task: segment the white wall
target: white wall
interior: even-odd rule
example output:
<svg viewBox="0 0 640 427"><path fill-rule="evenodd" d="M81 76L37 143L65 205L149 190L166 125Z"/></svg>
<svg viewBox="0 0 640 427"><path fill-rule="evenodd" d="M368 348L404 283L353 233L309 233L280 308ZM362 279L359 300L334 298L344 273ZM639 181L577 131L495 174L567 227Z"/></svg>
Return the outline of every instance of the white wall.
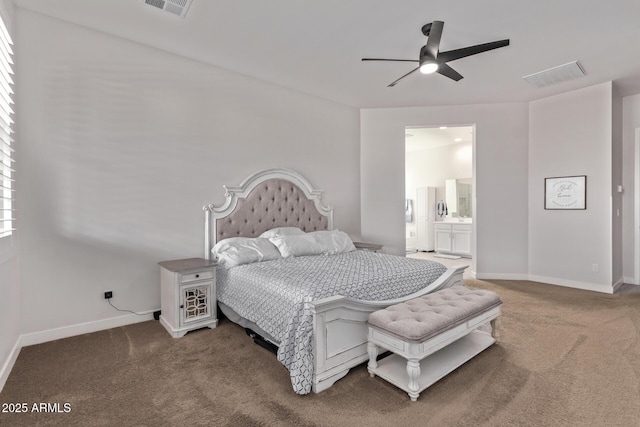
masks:
<svg viewBox="0 0 640 427"><path fill-rule="evenodd" d="M639 279L635 271L635 263L640 254L636 254L635 241L637 230L635 222L637 213L636 206L635 194L638 190L635 186L635 162L638 155L635 148L635 133L637 128L640 128L640 95L636 95L623 98L623 131L622 135L623 147L623 187L624 191L622 196L623 214L623 272L626 283L640 284Z"/></svg>
<svg viewBox="0 0 640 427"><path fill-rule="evenodd" d="M472 142L465 143L453 143L449 145L415 151L407 152L405 157L406 177L405 187L407 196L414 195L417 188L429 186L437 188L436 200L445 199L445 180L450 179L471 178L473 173L472 160Z"/></svg>
<svg viewBox="0 0 640 427"><path fill-rule="evenodd" d="M611 292L612 262L612 221L611 217L612 157L612 84L609 82L594 86L531 102L529 112L529 273L532 280L579 287L607 292ZM570 175L587 175L587 210L544 210L544 178ZM599 272L592 271L593 264L598 264Z"/></svg>
<svg viewBox="0 0 640 427"><path fill-rule="evenodd" d="M158 260L203 256L203 204L224 201L223 184L237 184L256 170L273 167L288 167L305 175L313 185L324 190L323 203L335 206L335 226L357 237L360 232L359 112L355 109L287 90L132 42L16 8L17 27L18 86L19 132L21 141L18 206L21 214L22 331L29 343L113 325L122 316L103 300L103 290L114 290L113 304L140 312L160 309ZM132 314L122 319L125 324L137 320Z"/></svg>
<svg viewBox="0 0 640 427"><path fill-rule="evenodd" d="M524 103L503 104L377 109L361 109L361 163L362 231L363 239L384 244L386 252L400 254L404 252L405 236L404 207L405 170L404 137L406 126L475 125L475 173L476 203L473 211L476 240L474 268L478 275L487 274L504 277L521 278L527 273L527 176L528 104Z"/></svg>
<svg viewBox="0 0 640 427"><path fill-rule="evenodd" d="M18 264L17 238L15 232L14 235L0 239L0 391L8 376L19 350L20 322L21 315L20 294L20 284L18 270ZM3 21L8 24L9 30L13 36L11 21L13 16L13 3L9 0L0 0L0 13L2 13Z"/></svg>

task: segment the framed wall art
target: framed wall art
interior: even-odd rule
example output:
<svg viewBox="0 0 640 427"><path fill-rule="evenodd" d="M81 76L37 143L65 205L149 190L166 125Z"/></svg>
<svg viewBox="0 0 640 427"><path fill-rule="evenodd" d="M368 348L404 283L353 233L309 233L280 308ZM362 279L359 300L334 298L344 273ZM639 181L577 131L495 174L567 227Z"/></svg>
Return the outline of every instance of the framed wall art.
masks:
<svg viewBox="0 0 640 427"><path fill-rule="evenodd" d="M545 178L545 203L544 208L547 210L586 210L586 175L577 176L555 177Z"/></svg>

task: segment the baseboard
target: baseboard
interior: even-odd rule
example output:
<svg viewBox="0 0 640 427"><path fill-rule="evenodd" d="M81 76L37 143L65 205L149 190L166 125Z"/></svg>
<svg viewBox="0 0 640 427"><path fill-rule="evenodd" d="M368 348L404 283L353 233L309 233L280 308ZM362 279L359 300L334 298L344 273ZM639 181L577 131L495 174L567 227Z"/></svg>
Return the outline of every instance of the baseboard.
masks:
<svg viewBox="0 0 640 427"><path fill-rule="evenodd" d="M625 276L623 279L623 280L625 284L640 285L633 277L629 277Z"/></svg>
<svg viewBox="0 0 640 427"><path fill-rule="evenodd" d="M622 277L618 279L619 280L615 282L612 287L613 291L613 293L617 292L618 289L625 283L623 278Z"/></svg>
<svg viewBox="0 0 640 427"><path fill-rule="evenodd" d="M476 279L481 280L518 280L531 281L554 285L567 287L604 293L613 294L616 288L622 285L622 281L618 281L613 287L591 283L574 281L543 276L525 274L491 273L476 273Z"/></svg>
<svg viewBox="0 0 640 427"><path fill-rule="evenodd" d="M528 274L494 273L476 273L475 278L479 280L530 280Z"/></svg>
<svg viewBox="0 0 640 427"><path fill-rule="evenodd" d="M142 322L154 319L153 313L159 309L142 312L141 315L129 314L112 318L95 321L31 333L20 335L17 340L9 356L0 369L0 392L1 392L17 359L22 347L39 344L46 342L99 331Z"/></svg>
<svg viewBox="0 0 640 427"><path fill-rule="evenodd" d="M0 370L0 392L1 392L17 359L19 354L22 347L21 342L21 337L18 337L15 344L12 349L7 359Z"/></svg>
<svg viewBox="0 0 640 427"><path fill-rule="evenodd" d="M85 334L146 321L153 320L153 313L160 309L156 309L139 313L142 315L129 314L117 317L57 328L48 330L25 334L21 335L21 346L27 346L70 337Z"/></svg>
<svg viewBox="0 0 640 427"><path fill-rule="evenodd" d="M592 283L575 281L564 279L554 278L550 277L533 275L529 275L529 280L543 283L561 286L579 289L597 292L609 294L613 294L613 286L610 286Z"/></svg>

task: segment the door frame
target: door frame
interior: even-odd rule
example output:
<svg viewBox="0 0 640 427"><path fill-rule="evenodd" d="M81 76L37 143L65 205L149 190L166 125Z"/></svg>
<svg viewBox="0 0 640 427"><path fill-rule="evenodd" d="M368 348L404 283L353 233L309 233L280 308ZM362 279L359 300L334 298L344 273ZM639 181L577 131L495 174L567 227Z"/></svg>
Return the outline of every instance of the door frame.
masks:
<svg viewBox="0 0 640 427"><path fill-rule="evenodd" d="M635 129L635 145L634 192L634 231L635 239L634 262L634 283L640 285L640 127Z"/></svg>
<svg viewBox="0 0 640 427"><path fill-rule="evenodd" d="M471 198L472 211L471 254L471 270L468 275L473 278L476 278L477 262L477 198L476 154L477 152L476 145L477 125L475 122L468 124L422 124L405 124L403 129L404 135L408 130L418 128L430 128L455 127L467 127L471 128L472 136L472 141L471 146L472 148L471 165L472 191ZM403 183L405 183L405 200L408 196L406 193L406 179L407 175L406 166L406 136L405 137L403 147L404 164L403 173ZM407 249L406 242L406 223L404 228L405 232L405 254Z"/></svg>

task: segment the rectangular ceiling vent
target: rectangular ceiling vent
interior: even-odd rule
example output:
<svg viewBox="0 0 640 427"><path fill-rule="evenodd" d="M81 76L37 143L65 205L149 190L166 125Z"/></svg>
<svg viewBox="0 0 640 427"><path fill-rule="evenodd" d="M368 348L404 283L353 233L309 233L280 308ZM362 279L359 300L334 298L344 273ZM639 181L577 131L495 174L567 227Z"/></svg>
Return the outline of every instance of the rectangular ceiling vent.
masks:
<svg viewBox="0 0 640 427"><path fill-rule="evenodd" d="M585 72L581 65L576 61L574 61L569 63L552 68L525 76L523 78L534 87L539 88L562 82L584 76Z"/></svg>
<svg viewBox="0 0 640 427"><path fill-rule="evenodd" d="M181 17L184 18L193 0L144 0L145 4L149 5Z"/></svg>

